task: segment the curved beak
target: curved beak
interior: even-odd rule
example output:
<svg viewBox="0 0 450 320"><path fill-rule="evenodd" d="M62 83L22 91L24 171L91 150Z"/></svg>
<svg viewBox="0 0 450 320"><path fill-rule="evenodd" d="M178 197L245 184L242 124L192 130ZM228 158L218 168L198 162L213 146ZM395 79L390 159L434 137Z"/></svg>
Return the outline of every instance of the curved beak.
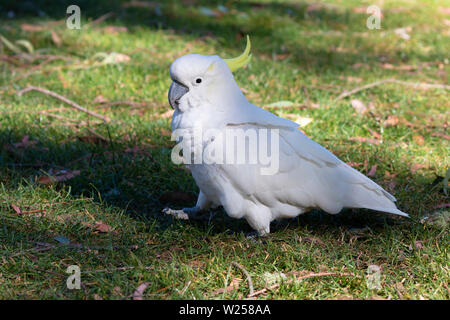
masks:
<svg viewBox="0 0 450 320"><path fill-rule="evenodd" d="M179 81L174 80L170 86L168 94L168 98L170 106L174 109L178 107L180 98L190 90L185 86L178 82Z"/></svg>

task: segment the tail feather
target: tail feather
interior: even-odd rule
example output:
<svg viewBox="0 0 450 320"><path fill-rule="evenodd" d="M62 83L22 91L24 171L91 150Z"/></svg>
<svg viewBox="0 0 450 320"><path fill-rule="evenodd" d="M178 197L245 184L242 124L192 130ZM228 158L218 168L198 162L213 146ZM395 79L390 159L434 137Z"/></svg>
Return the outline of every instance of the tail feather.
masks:
<svg viewBox="0 0 450 320"><path fill-rule="evenodd" d="M361 208L365 208L373 210L395 214L402 216L409 217L409 215L399 210L394 203L397 199L373 181L356 170L346 165L346 176L351 179L346 180L350 185L350 187L345 200L345 207Z"/></svg>

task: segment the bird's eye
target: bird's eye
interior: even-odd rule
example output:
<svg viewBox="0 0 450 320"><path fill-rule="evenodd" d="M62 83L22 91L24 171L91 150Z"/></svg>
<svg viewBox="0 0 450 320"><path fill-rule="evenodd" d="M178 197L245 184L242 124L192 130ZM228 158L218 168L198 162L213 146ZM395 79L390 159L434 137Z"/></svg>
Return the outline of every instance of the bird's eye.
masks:
<svg viewBox="0 0 450 320"><path fill-rule="evenodd" d="M198 78L194 81L198 84L200 84L202 81L202 79L200 78Z"/></svg>

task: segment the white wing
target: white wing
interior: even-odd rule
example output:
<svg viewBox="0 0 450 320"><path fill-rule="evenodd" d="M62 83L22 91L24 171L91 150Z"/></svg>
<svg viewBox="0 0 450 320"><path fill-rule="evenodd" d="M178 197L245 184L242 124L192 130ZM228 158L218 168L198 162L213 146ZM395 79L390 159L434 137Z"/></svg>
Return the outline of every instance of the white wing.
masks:
<svg viewBox="0 0 450 320"><path fill-rule="evenodd" d="M265 112L252 110L252 115L246 112L239 119L229 123L233 126L241 125L245 129L251 127L280 128L279 155L279 171L275 175L265 176L260 174L261 165L219 165L218 169L237 191L246 197L270 208L280 217L297 215L301 211L318 207L330 213L338 213L343 207L354 208L365 208L407 216L407 214L397 209L394 203L395 198L374 182L340 160L330 152L295 129L298 125L288 120L281 118L255 106L254 107Z"/></svg>

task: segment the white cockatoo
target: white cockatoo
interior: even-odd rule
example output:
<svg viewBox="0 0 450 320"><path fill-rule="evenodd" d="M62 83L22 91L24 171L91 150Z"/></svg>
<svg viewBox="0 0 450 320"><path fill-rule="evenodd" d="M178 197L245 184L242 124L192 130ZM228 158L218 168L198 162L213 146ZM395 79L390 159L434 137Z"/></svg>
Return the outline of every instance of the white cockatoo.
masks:
<svg viewBox="0 0 450 320"><path fill-rule="evenodd" d="M291 121L277 116L249 102L243 94L234 79L232 72L245 65L250 61L250 42L247 36L247 45L243 55L233 59L223 59L216 55L189 54L176 59L170 67L170 76L173 81L169 90L169 103L175 109L172 121L173 133L180 130L191 133L200 128L203 132L213 128L216 136L223 133L221 140L203 136L195 142L193 150L206 151L212 144L223 143L227 130L241 129L247 134L245 142L250 139L249 129L258 132L271 131L278 135L265 135L263 139L258 141L257 146L276 146L271 155L277 165L275 172L269 170L267 162L250 162L248 159L255 155L255 150L244 144L244 150L221 148L215 149L217 153L222 149L227 157L231 151L244 152L245 162L233 162L207 161L207 156L195 162L190 161L186 162L200 190L196 206L180 210L164 209L163 212L181 219L187 219L214 207L222 206L229 216L235 218L245 218L251 227L261 236L269 233L271 220L285 218L293 218L314 208L319 208L331 214L337 214L344 208L363 208L395 214L408 217L407 214L397 209L394 197L377 184L339 159L329 151L310 139L298 129L299 125ZM182 140L192 141L191 137Z"/></svg>

